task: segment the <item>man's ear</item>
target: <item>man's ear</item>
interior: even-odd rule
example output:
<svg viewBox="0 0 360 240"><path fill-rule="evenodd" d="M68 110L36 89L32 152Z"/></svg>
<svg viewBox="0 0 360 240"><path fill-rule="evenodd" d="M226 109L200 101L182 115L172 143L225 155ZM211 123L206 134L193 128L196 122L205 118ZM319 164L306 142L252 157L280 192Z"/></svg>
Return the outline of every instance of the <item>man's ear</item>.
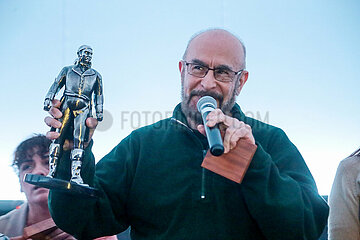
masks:
<svg viewBox="0 0 360 240"><path fill-rule="evenodd" d="M184 66L184 62L183 61L179 61L179 69L181 76L181 82L183 85L184 75L184 69L185 71Z"/></svg>
<svg viewBox="0 0 360 240"><path fill-rule="evenodd" d="M235 90L237 96L239 95L243 87L247 81L249 73L249 72L245 70L241 73L239 81L240 81L240 82L236 89Z"/></svg>
<svg viewBox="0 0 360 240"><path fill-rule="evenodd" d="M181 61L179 61L179 70L181 74L183 69L184 65L183 67L183 62Z"/></svg>

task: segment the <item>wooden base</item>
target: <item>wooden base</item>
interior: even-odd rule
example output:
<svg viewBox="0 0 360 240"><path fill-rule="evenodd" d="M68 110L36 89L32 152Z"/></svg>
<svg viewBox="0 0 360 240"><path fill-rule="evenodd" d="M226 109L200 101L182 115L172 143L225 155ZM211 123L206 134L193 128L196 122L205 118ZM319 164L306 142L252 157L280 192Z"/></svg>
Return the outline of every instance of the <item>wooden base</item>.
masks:
<svg viewBox="0 0 360 240"><path fill-rule="evenodd" d="M49 239L48 235L53 232L57 229L57 227L54 222L50 217L49 219L47 219L37 223L30 226L25 227L23 232L23 236L15 237L11 238L11 240L21 240L30 239L34 240Z"/></svg>
<svg viewBox="0 0 360 240"><path fill-rule="evenodd" d="M241 183L244 176L254 155L257 148L256 144L251 144L243 140L240 140L234 149L229 152L218 157L214 156L209 152L206 155L201 166L226 178L238 183Z"/></svg>
<svg viewBox="0 0 360 240"><path fill-rule="evenodd" d="M24 230L23 235L25 239L34 239L32 240L39 239L46 239L44 237L56 229L57 227L54 222L50 217L49 219L39 222L30 226L24 228Z"/></svg>

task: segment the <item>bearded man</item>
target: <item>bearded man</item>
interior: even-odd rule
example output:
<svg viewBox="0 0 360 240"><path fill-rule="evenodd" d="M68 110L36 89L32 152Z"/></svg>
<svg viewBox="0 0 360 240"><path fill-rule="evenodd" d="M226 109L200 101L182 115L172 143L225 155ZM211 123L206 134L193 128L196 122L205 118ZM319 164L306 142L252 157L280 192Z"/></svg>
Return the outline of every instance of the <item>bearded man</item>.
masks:
<svg viewBox="0 0 360 240"><path fill-rule="evenodd" d="M213 29L196 34L189 42L183 58L179 63L182 89L182 103L176 106L172 117L134 131L127 137L97 164L95 175L88 174L84 179L86 183L101 190L105 195L97 200L79 201L77 197L50 191L50 208L56 223L70 233L82 239L118 233L131 226L131 239L253 239L318 239L326 223L328 214L328 206L317 191L315 182L301 155L282 130L245 116L235 101L247 80L249 74L245 69L245 48L242 42L231 33L221 29ZM232 181L200 166L208 150L208 142L205 136L204 126L196 109L197 100L206 95L215 98L219 107L207 116L207 127L219 125L223 135L225 154L233 151L239 141L258 146L241 184ZM53 101L53 116L58 118L61 114L57 109L59 101ZM55 119L48 117L44 121L50 126L57 124ZM85 151L94 162L91 152L92 141ZM53 132L48 132L48 138L57 138ZM97 124L93 120L89 126L93 127ZM61 164L67 161L62 159Z"/></svg>

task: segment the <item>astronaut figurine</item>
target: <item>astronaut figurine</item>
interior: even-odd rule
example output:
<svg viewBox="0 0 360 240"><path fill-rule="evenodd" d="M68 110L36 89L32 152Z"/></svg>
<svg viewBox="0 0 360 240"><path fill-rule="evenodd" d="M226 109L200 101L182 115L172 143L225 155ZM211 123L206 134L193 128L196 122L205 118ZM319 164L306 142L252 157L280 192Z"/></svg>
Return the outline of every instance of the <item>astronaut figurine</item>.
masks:
<svg viewBox="0 0 360 240"><path fill-rule="evenodd" d="M98 121L102 121L103 117L103 88L101 75L95 70L91 68L91 63L93 51L91 47L86 45L81 45L77 52L78 57L73 65L64 67L59 74L50 88L45 98L44 105L44 110L49 112L51 102L60 89L65 86L64 93L61 99L61 105L60 109L64 115L58 120L62 122L61 128L57 130L60 136L51 143L49 151L49 172L48 177L55 177L57 164L62 152L63 143L68 135L68 132L73 125L73 148L71 152L71 181L81 185L88 186L83 181L80 175L81 168L84 152L84 143L88 130L85 122L88 117L92 117L92 95L94 95L93 103L95 104L96 117Z"/></svg>

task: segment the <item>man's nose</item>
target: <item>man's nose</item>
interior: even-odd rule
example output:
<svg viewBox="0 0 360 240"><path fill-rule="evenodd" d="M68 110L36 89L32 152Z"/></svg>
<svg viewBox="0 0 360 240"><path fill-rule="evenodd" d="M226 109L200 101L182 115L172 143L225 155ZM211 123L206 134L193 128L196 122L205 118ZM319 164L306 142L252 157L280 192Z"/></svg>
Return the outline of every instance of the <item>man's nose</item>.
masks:
<svg viewBox="0 0 360 240"><path fill-rule="evenodd" d="M213 70L209 70L204 78L202 78L201 83L201 84L205 90L207 90L215 88L217 84L216 81L215 77L214 79L214 74Z"/></svg>
<svg viewBox="0 0 360 240"><path fill-rule="evenodd" d="M32 173L35 174L39 175L43 175L44 176L48 174L49 170L49 168L47 166L43 165L37 164L34 169Z"/></svg>

